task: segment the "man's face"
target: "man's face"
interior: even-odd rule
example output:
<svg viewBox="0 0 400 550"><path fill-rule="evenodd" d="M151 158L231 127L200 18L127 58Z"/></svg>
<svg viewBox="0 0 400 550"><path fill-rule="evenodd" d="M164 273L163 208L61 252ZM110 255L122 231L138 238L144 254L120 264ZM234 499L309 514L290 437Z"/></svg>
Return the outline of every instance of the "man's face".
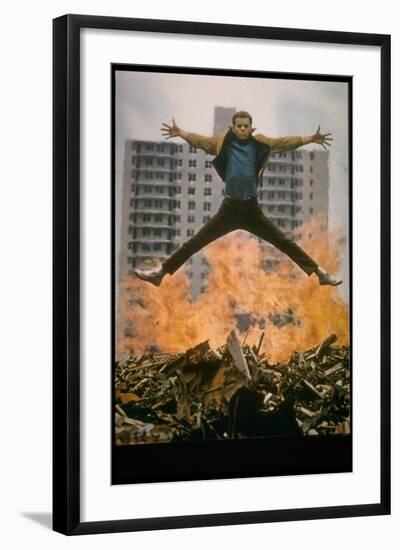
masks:
<svg viewBox="0 0 400 550"><path fill-rule="evenodd" d="M244 140L249 138L252 132L251 124L249 119L244 117L239 117L235 119L232 129L237 138Z"/></svg>

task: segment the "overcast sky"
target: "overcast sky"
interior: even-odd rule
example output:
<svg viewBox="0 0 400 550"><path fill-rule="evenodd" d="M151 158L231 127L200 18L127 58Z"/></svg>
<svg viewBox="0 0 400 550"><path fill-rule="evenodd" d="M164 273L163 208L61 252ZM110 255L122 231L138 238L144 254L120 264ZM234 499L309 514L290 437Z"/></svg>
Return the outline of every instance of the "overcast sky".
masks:
<svg viewBox="0 0 400 550"><path fill-rule="evenodd" d="M348 93L347 83L257 78L118 71L116 77L116 164L117 204L120 204L122 182L123 150L125 139L163 140L160 130L162 122L170 123L174 116L178 125L185 130L212 136L215 105L249 111L253 117L253 125L259 132L270 136L301 135L312 135L320 124L322 133L331 132L334 139L330 152L329 168L330 172L330 223L342 226L347 235L348 203ZM311 145L307 149L312 149L319 146ZM342 266L347 272L347 265Z"/></svg>

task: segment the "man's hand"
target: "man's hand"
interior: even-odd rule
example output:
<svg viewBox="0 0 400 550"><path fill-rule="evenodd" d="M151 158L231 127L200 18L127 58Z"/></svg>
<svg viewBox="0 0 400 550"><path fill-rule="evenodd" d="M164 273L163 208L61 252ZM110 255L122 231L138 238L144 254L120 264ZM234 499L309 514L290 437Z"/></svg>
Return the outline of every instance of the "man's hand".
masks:
<svg viewBox="0 0 400 550"><path fill-rule="evenodd" d="M172 125L169 125L165 123L162 124L162 128L161 129L162 135L168 139L175 137L184 137L185 132L176 125L175 119L172 119Z"/></svg>
<svg viewBox="0 0 400 550"><path fill-rule="evenodd" d="M330 142L334 139L331 137L331 133L323 134L320 133L320 126L318 126L318 128L316 132L312 137L312 142L315 143L320 144L326 151L331 146Z"/></svg>

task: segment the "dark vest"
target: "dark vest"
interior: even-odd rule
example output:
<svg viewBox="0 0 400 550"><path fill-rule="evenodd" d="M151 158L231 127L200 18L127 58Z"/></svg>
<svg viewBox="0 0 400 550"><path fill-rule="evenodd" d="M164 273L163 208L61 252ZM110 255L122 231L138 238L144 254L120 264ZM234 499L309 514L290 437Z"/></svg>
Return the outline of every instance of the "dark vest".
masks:
<svg viewBox="0 0 400 550"><path fill-rule="evenodd" d="M225 177L227 162L227 145L230 139L234 136L233 132L229 130L226 135L223 142L220 153L213 159L212 163L216 171L222 180L225 181ZM265 162L271 151L271 147L267 144L262 143L251 136L250 138L254 144L256 151L256 159L255 157L256 170L255 171L257 175L263 166ZM258 186L261 182L257 180Z"/></svg>

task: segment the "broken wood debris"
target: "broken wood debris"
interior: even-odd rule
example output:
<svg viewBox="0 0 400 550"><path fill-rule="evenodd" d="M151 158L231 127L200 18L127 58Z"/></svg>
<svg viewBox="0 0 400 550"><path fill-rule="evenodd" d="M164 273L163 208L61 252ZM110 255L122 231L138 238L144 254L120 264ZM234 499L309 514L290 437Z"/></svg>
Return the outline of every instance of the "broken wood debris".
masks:
<svg viewBox="0 0 400 550"><path fill-rule="evenodd" d="M263 334L256 347L241 343L235 330L230 333L226 344L217 349L212 349L207 340L181 353L163 353L149 352L137 357L127 353L115 367L115 436L117 445L156 443L184 440L243 438L276 436L346 434L350 432L350 376L348 347L336 347L337 336L332 334L319 345L311 349L292 353L288 361L272 364L260 352Z"/></svg>

